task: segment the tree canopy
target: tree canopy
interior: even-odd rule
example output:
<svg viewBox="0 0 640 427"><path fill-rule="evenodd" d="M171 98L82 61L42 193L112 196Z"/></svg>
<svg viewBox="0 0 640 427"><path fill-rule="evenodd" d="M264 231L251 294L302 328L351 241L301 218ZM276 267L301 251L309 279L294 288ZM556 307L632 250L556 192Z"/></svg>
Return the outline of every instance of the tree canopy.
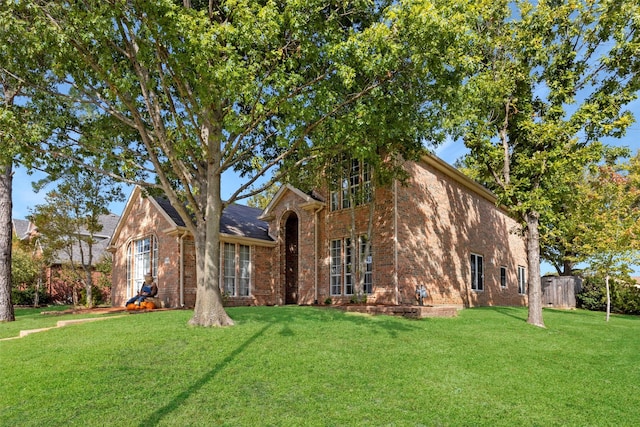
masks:
<svg viewBox="0 0 640 427"><path fill-rule="evenodd" d="M552 208L568 189L566 175L575 176L588 164L599 160L602 154L599 140L606 136L621 136L633 120L631 113L625 110L625 105L636 98L640 85L640 6L635 2L621 2L614 0L514 1L477 1L470 16L475 16L477 38L470 47L470 55L475 60L476 71L465 83L459 117L462 124L461 133L470 152L468 163L496 194L500 203L509 207L520 219L526 232L529 259L528 274L529 323L544 327L541 302L539 229L541 217L555 214Z"/></svg>
<svg viewBox="0 0 640 427"><path fill-rule="evenodd" d="M8 64L0 66L38 94L30 100L30 107L56 126L56 135L35 148L38 153L66 158L82 164L89 158L93 167L122 180L165 193L196 239L198 290L192 324L208 326L232 324L222 307L219 286L219 221L223 207L235 200L258 193L260 178L269 173L274 182L305 165L313 158L328 153L358 150L412 157L426 138L437 140L435 129L441 128L442 110L432 107L448 101L459 75L456 65L463 52L459 42L464 31L463 4L456 2L395 2L257 1L251 0L210 2L206 9L198 2L111 0L67 4L39 1L6 2L1 24L15 37L24 35L24 49L15 54L39 59L41 81ZM239 173L243 180L227 201L220 198L221 175L229 169ZM66 122L54 121L51 112L61 112Z"/></svg>

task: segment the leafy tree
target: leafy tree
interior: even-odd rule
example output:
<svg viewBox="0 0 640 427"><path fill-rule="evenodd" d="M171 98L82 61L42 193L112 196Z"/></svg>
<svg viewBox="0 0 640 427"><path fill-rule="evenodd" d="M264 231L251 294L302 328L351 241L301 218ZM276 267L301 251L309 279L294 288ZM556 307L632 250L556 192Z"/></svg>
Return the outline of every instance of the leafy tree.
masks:
<svg viewBox="0 0 640 427"><path fill-rule="evenodd" d="M12 294L20 293L24 295L28 293L29 299L28 303L38 306L39 302L39 298L42 291L41 286L41 275L43 270L42 259L37 253L37 248L34 242L24 243L14 237L12 247L11 272ZM13 298L12 301L16 304L24 304L28 302L23 298L20 302Z"/></svg>
<svg viewBox="0 0 640 427"><path fill-rule="evenodd" d="M11 293L12 231L12 206L13 148L16 141L10 133L11 129L15 127L15 123L13 115L13 107L15 98L19 91L8 83L9 78L5 73L0 73L0 97L0 145L4 148L0 156L0 322L15 321Z"/></svg>
<svg viewBox="0 0 640 427"><path fill-rule="evenodd" d="M357 140L359 150L387 145L387 153L397 156L414 151L442 117L434 106L447 85L456 80L455 64L463 49L455 47L466 32L457 26L464 6L457 2L437 3L304 1L268 2L250 0L209 2L184 1L182 5L166 0L150 2L112 0L65 4L41 1L5 2L5 8L11 11L3 23L17 32L38 33L38 41L27 37L30 56L46 56L49 65L40 73L53 79L39 91L54 96L55 104L48 98L34 99L34 106L45 105L39 112L46 116L51 109L75 112L80 125L60 127L59 138L50 139L37 150L82 162L87 158L100 162L102 171L150 189L164 192L194 235L197 255L197 297L192 324L206 326L234 324L223 309L219 285L219 221L224 207L243 197L249 197L309 163L318 153L348 151ZM233 169L245 180L226 201L220 195L222 173ZM262 186L256 184L268 173L271 179ZM22 82L32 84L27 75ZM83 139L76 135L92 135Z"/></svg>
<svg viewBox="0 0 640 427"><path fill-rule="evenodd" d="M108 206L111 202L122 200L123 196L120 187L114 185L108 177L85 170L73 170L63 177L56 190L48 192L45 199L46 203L35 207L29 219L38 227L39 241L42 246L45 259L69 266L72 280L82 283L85 290L87 307L92 307L94 299L92 293L94 286L93 273L96 260L94 253L101 239L97 238L103 227L101 220L102 216L108 214Z"/></svg>
<svg viewBox="0 0 640 427"><path fill-rule="evenodd" d="M528 258L528 277L529 323L543 327L540 273L540 220L556 214L552 209L569 189L565 175L574 176L602 156L598 138L622 135L634 118L623 107L635 98L640 87L639 22L640 5L636 2L620 2L616 0L510 1L478 1L469 12L476 23L476 39L468 48L476 67L474 74L467 80L461 98L465 108L460 108L461 133L470 152L472 165L486 184L497 194L500 203L506 205L522 222L526 235Z"/></svg>
<svg viewBox="0 0 640 427"><path fill-rule="evenodd" d="M569 171L561 178L567 183L562 185L567 191L560 195L552 207L542 214L540 231L541 251L541 258L553 265L559 275L572 275L579 260L584 258L586 248L582 245L580 236L583 223L591 221L590 213L580 209L581 204L585 198L589 197L590 183L592 176L588 171L600 164L614 165L617 160L629 156L630 152L627 148L615 147L603 147L604 157L599 161L588 166L584 170Z"/></svg>
<svg viewBox="0 0 640 427"><path fill-rule="evenodd" d="M254 195L249 198L247 202L248 206L262 209L266 208L269 203L278 191L280 189L280 185L275 184L270 187L266 189L262 192Z"/></svg>
<svg viewBox="0 0 640 427"><path fill-rule="evenodd" d="M591 172L583 189L585 196L581 201L578 216L584 221L578 226L580 243L583 248L583 254L577 261L589 261L591 270L605 277L607 322L611 309L610 278L617 273L628 273L628 266L640 262L640 152L630 163L612 166L608 165L602 166Z"/></svg>

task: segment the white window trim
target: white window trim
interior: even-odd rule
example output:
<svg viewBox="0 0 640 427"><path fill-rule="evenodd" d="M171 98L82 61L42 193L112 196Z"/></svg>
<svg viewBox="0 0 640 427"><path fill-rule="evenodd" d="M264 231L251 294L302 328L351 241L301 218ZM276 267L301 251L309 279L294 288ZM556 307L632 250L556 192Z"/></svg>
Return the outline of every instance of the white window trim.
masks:
<svg viewBox="0 0 640 427"><path fill-rule="evenodd" d="M475 253L471 253L469 258L470 262L471 284L471 289L476 292L484 292L484 274L485 276L484 267L484 258L482 255ZM482 266L481 267L481 272L482 273L478 274L478 265ZM475 261L471 260L475 257Z"/></svg>
<svg viewBox="0 0 640 427"><path fill-rule="evenodd" d="M526 274L526 268L523 266L518 265L517 270L518 268L518 293L521 295L525 295L527 291Z"/></svg>
<svg viewBox="0 0 640 427"><path fill-rule="evenodd" d="M252 246L237 242L224 242L220 242L221 247L220 250L220 264L221 268L220 275L220 288L221 292L229 297L238 298L248 298L252 296L253 286L253 264L252 260L253 250ZM248 257L249 261L248 270L248 274L247 295L239 295L240 289L241 269L240 260L241 247L245 247L248 248ZM233 275L227 275L226 266L226 251L227 245L232 246L234 255L233 266L234 270ZM233 279L233 294L228 294L227 292L226 279L231 278Z"/></svg>

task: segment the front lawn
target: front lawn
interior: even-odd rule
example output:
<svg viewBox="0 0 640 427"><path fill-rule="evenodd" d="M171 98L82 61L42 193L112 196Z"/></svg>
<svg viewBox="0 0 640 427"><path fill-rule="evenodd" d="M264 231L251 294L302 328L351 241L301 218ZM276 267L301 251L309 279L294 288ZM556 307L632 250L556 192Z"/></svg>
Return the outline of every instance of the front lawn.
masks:
<svg viewBox="0 0 640 427"><path fill-rule="evenodd" d="M323 308L289 306L228 308L237 326L223 329L194 328L187 325L192 311L151 312L55 329L0 343L0 425L25 426L144 426L148 425L193 426L230 425L317 426L520 425L640 425L640 317L614 316L607 324L602 313L545 310L546 330L525 324L526 309L500 307L464 310L457 318L413 320L383 316L372 317ZM6 328L13 324L0 324L0 336Z"/></svg>

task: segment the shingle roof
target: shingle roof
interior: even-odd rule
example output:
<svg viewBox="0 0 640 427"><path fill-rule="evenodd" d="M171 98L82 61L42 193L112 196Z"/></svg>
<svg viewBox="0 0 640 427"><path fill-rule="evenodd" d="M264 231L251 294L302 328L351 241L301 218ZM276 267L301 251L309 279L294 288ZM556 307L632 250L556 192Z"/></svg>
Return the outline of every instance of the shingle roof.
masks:
<svg viewBox="0 0 640 427"><path fill-rule="evenodd" d="M99 216L99 222L103 227L101 231L94 233L94 237L95 241L92 246L92 264L94 265L102 260L104 254L108 247L120 217L112 213ZM76 241L72 246L71 251L74 262L84 262L81 255L80 245L82 245L85 261L88 256L88 246L86 242L80 243ZM66 251L62 250L57 252L54 256L56 263L70 262L70 254ZM81 230L79 234L86 236L90 235L85 230Z"/></svg>
<svg viewBox="0 0 640 427"><path fill-rule="evenodd" d="M252 238L269 241L273 240L268 233L268 223L257 218L263 213L261 209L237 204L233 204L226 207L223 212L220 222L220 232L226 234L235 236ZM158 204L173 221L178 226L184 227L186 225L175 208L171 204L168 199L159 197L153 197Z"/></svg>
<svg viewBox="0 0 640 427"><path fill-rule="evenodd" d="M13 219L13 224L14 232L18 239L22 240L29 237L29 234L31 230L31 225L30 221L21 219Z"/></svg>
<svg viewBox="0 0 640 427"><path fill-rule="evenodd" d="M222 213L220 228L221 233L272 241L268 233L268 223L257 218L263 213L261 209L235 204L231 204Z"/></svg>

